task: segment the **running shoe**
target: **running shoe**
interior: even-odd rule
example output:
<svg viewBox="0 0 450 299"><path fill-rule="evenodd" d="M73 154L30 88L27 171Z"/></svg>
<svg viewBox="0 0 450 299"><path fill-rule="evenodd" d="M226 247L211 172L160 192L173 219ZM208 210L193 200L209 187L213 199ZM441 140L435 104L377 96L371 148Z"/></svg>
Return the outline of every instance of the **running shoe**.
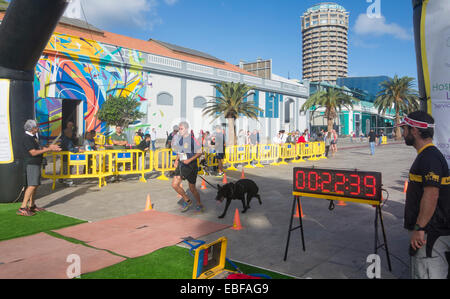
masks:
<svg viewBox="0 0 450 299"><path fill-rule="evenodd" d="M205 209L203 205L197 205L196 208L196 212L198 213L202 213L206 210Z"/></svg>
<svg viewBox="0 0 450 299"><path fill-rule="evenodd" d="M192 205L192 200L188 201L190 202L183 202L181 212L183 212L183 213L189 210L189 209Z"/></svg>

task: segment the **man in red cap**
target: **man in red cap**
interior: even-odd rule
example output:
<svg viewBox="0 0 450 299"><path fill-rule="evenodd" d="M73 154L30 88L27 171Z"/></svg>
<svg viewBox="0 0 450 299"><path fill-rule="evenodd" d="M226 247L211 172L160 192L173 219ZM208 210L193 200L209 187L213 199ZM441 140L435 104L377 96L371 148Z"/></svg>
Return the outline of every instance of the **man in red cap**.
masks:
<svg viewBox="0 0 450 299"><path fill-rule="evenodd" d="M410 233L411 279L445 279L449 275L450 237L450 185L449 168L445 158L438 148L433 145L434 129L434 120L428 113L421 111L410 113L399 125L402 129L405 142L408 146L412 146L417 150L418 154L410 170L408 187L406 197L404 221L404 226Z"/></svg>

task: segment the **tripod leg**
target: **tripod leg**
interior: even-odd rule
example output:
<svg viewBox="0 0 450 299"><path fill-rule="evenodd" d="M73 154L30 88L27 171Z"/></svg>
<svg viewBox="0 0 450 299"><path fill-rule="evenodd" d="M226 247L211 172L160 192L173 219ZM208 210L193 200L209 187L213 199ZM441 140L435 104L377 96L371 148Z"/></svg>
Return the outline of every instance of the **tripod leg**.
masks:
<svg viewBox="0 0 450 299"><path fill-rule="evenodd" d="M302 244L303 251L306 251L305 244L304 236L303 223L302 217L303 216L299 215L299 219L301 232ZM296 197L297 205L297 206L300 210L301 205L300 201L300 197Z"/></svg>
<svg viewBox="0 0 450 299"><path fill-rule="evenodd" d="M388 261L389 271L392 272L392 268L389 251L388 248L387 240L386 235L385 228L384 226L382 214L381 207L378 207L378 211L380 219L381 226L384 240L384 246L386 251L387 261Z"/></svg>
<svg viewBox="0 0 450 299"><path fill-rule="evenodd" d="M291 215L289 228L288 235L285 252L284 259L285 262L287 259L288 250L290 241L290 238L292 230L293 221L295 210L296 200L293 200L293 205Z"/></svg>

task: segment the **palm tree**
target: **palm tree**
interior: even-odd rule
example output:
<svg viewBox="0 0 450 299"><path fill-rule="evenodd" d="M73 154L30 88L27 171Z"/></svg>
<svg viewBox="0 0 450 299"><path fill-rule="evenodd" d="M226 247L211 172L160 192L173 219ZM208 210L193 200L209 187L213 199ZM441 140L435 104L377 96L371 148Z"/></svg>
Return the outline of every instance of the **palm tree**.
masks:
<svg viewBox="0 0 450 299"><path fill-rule="evenodd" d="M353 101L360 101L357 99L352 97L347 94L336 88L331 87L324 91L323 90L319 91L314 94L305 102L301 108L301 113L312 109L312 116L319 108L325 108L325 118L327 119L327 123L328 131L332 131L335 119L338 115L338 111L342 110L342 107L346 107L348 110L353 109Z"/></svg>
<svg viewBox="0 0 450 299"><path fill-rule="evenodd" d="M395 124L399 124L402 116L416 110L420 109L419 97L417 91L412 88L414 85L414 78L405 76L400 78L396 74L392 80L392 78L381 83L382 90L377 94L377 98L374 103L374 105L378 110L378 112L384 114L391 109L395 109ZM398 126L395 130L395 135L397 140L401 139L401 134L400 129Z"/></svg>
<svg viewBox="0 0 450 299"><path fill-rule="evenodd" d="M203 110L203 115L212 117L214 121L223 115L227 119L229 130L227 143L230 145L236 145L236 132L235 123L240 115L253 119L258 119L258 113L263 110L256 106L254 101L246 101L244 100L255 92L249 92L255 88L242 83L227 82L223 82L215 86L216 90L220 93L220 96L211 97L214 99L207 103L207 105Z"/></svg>

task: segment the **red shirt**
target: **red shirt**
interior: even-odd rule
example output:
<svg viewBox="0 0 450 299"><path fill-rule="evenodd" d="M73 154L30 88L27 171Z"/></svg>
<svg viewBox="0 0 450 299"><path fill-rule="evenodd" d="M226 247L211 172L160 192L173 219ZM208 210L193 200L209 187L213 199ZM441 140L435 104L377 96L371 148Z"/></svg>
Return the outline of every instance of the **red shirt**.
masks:
<svg viewBox="0 0 450 299"><path fill-rule="evenodd" d="M297 144L302 143L306 143L305 137L303 135L299 137L297 141Z"/></svg>

